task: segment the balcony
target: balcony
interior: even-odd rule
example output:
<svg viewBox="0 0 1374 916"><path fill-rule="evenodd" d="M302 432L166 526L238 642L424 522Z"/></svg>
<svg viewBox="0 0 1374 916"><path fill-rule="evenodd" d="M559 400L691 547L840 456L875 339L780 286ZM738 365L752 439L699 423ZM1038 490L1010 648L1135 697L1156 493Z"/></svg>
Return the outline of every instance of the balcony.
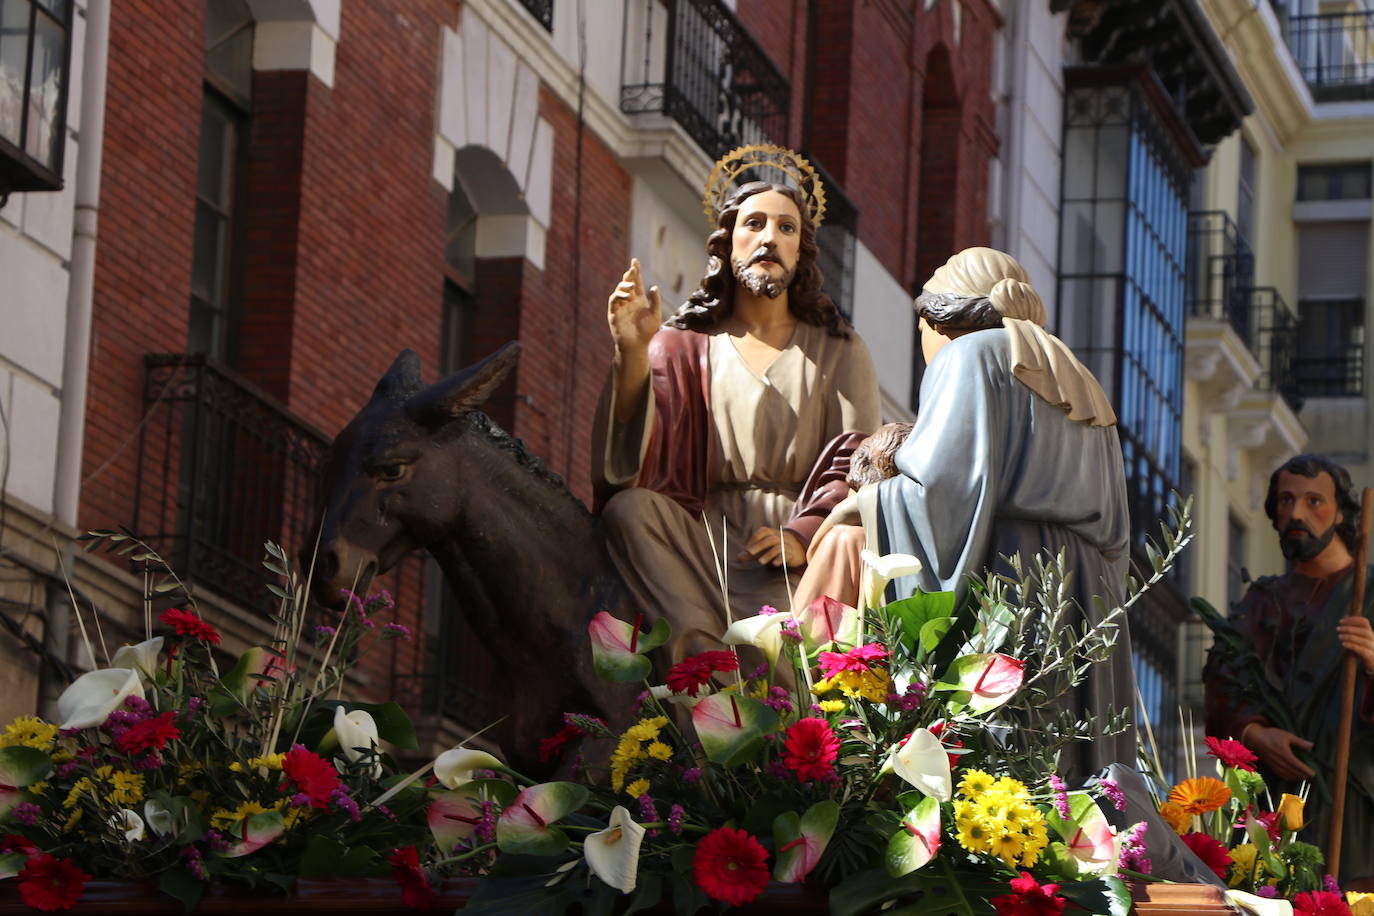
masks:
<svg viewBox="0 0 1374 916"><path fill-rule="evenodd" d="M1254 286L1254 255L1232 219L1224 211L1195 211L1189 214L1188 260L1185 284L1189 316L1228 326L1250 355L1242 360L1230 359L1240 369L1237 380L1281 395L1295 411L1300 406L1299 385L1296 376L1298 335L1296 314L1275 288ZM1196 371L1199 365L1218 356L1225 349L1219 338L1190 329L1188 334L1194 378L1214 376L1211 371ZM1258 375L1238 365L1251 357L1259 367ZM1206 345L1205 337L1219 348L1204 354L1196 353L1200 345Z"/></svg>
<svg viewBox="0 0 1374 916"><path fill-rule="evenodd" d="M258 606L267 595L261 564L264 540L273 540L293 550L308 540L319 477L330 440L225 367L201 354L145 355L144 424L141 430L133 529L145 537L188 581L249 606Z"/></svg>
<svg viewBox="0 0 1374 916"><path fill-rule="evenodd" d="M627 114L660 113L676 121L709 157L715 159L737 146L755 143L787 143L790 84L721 0L671 0L648 4L626 2L627 39L623 53L621 110ZM642 44L629 36L642 36Z"/></svg>
<svg viewBox="0 0 1374 916"><path fill-rule="evenodd" d="M1286 20L1286 31L1288 44L1300 71L1318 101L1374 99L1374 10L1353 10L1312 15L1289 15Z"/></svg>

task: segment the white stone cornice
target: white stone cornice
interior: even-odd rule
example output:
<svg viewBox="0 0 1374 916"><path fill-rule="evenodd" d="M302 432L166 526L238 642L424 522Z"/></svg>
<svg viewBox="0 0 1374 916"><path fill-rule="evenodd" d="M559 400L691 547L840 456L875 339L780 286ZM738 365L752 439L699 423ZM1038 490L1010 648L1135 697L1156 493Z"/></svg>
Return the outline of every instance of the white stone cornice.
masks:
<svg viewBox="0 0 1374 916"><path fill-rule="evenodd" d="M1285 43L1278 21L1268 4L1251 0L1202 0L1201 5L1222 41L1231 53L1235 64L1258 109L1283 143L1290 141L1313 117L1315 105L1310 91Z"/></svg>
<svg viewBox="0 0 1374 916"><path fill-rule="evenodd" d="M1234 481L1239 475L1241 454L1249 457L1251 507L1256 509L1262 500L1269 473L1278 464L1301 451L1307 441L1308 435L1297 415L1280 395L1271 391L1253 390L1243 395L1236 407L1227 414L1228 436L1228 473Z"/></svg>
<svg viewBox="0 0 1374 916"><path fill-rule="evenodd" d="M1187 319L1185 337L1185 365L1186 377L1197 384L1200 413L1204 416L1214 413L1230 413L1246 392L1250 391L1261 372L1261 366L1227 321L1196 317Z"/></svg>

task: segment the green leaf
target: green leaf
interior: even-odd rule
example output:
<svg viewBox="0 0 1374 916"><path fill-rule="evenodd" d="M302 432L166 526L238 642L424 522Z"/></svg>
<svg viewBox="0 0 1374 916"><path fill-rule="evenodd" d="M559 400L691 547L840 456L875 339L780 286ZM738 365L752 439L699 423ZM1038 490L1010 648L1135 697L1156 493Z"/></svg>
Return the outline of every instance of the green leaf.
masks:
<svg viewBox="0 0 1374 916"><path fill-rule="evenodd" d="M662 897L662 879L659 875L652 873L641 873L638 877L634 891L622 916L631 916L635 913L649 910L657 906Z"/></svg>
<svg viewBox="0 0 1374 916"><path fill-rule="evenodd" d="M370 713L377 727L379 738L403 749L414 749L419 747L413 725L403 708L396 702L390 701L381 704L359 703L352 703L350 708L363 710Z"/></svg>
<svg viewBox="0 0 1374 916"><path fill-rule="evenodd" d="M989 877L987 872L951 872L947 865L942 870L919 870L897 878L890 877L881 869L873 869L851 875L830 891L830 916L855 916L876 912L878 907L890 901L897 901L898 907L881 911L886 916L981 916L991 910L985 905L988 897L1010 892L1005 879Z"/></svg>
<svg viewBox="0 0 1374 916"><path fill-rule="evenodd" d="M0 747L0 784L22 788L41 781L48 776L52 769L52 760L48 754L35 748L20 746Z"/></svg>
<svg viewBox="0 0 1374 916"><path fill-rule="evenodd" d="M165 871L159 876L158 883L159 890L181 903L185 913L190 913L198 906L206 885L184 868L173 868Z"/></svg>
<svg viewBox="0 0 1374 916"><path fill-rule="evenodd" d="M918 640L926 652L932 651L939 640L937 636L934 643L926 644L925 626L934 620L941 618L951 618L955 607L955 592L934 592L928 593L918 590L914 595L886 605L883 610L897 625L900 643L909 651L913 651Z"/></svg>
<svg viewBox="0 0 1374 916"><path fill-rule="evenodd" d="M26 856L20 853L14 853L0 856L0 880L12 877L18 874L23 867L27 860Z"/></svg>
<svg viewBox="0 0 1374 916"><path fill-rule="evenodd" d="M1130 891L1122 879L1116 876L1109 876L1087 881L1061 884L1059 891L1060 895L1077 904L1096 916L1129 916L1132 904Z"/></svg>
<svg viewBox="0 0 1374 916"><path fill-rule="evenodd" d="M776 731L779 717L775 711L757 700L732 693L721 692L705 697L692 709L692 720L703 749L709 760L729 766L734 766L751 758L762 747L764 734Z"/></svg>
<svg viewBox="0 0 1374 916"><path fill-rule="evenodd" d="M933 652L953 626L954 619L951 615L932 619L923 624L920 630L920 642L925 653Z"/></svg>

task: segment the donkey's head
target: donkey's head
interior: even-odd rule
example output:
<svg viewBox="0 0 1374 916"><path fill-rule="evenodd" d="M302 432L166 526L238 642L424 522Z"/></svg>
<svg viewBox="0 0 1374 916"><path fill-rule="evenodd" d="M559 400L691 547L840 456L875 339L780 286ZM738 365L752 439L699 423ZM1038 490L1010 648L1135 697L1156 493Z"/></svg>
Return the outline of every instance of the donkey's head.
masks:
<svg viewBox="0 0 1374 916"><path fill-rule="evenodd" d="M341 588L365 594L372 577L393 567L407 552L433 544L451 530L459 515L464 485L481 485L460 467L451 445L470 425L459 421L486 401L515 365L521 348L513 341L479 363L427 387L420 381L420 360L412 350L404 350L378 383L369 402L336 437L328 458L322 492L322 511L314 569L314 594L324 605L339 605ZM313 538L301 560L308 566Z"/></svg>

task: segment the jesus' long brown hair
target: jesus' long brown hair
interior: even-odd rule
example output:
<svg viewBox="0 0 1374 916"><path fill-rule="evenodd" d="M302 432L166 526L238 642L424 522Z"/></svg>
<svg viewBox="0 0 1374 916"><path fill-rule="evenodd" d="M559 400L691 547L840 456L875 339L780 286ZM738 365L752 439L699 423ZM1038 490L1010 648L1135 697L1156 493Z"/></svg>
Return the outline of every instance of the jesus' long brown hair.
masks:
<svg viewBox="0 0 1374 916"><path fill-rule="evenodd" d="M800 215L800 243L795 275L788 289L788 310L797 320L827 329L831 336L848 338L849 325L829 297L822 290L823 276L818 263L816 232L806 200L798 190L785 185L757 181L746 183L725 204L718 218L718 227L707 239L708 269L698 288L664 325L678 329L709 332L715 329L732 314L736 282L731 264L732 238L738 213L745 200L754 195L771 190L785 195L796 204Z"/></svg>

